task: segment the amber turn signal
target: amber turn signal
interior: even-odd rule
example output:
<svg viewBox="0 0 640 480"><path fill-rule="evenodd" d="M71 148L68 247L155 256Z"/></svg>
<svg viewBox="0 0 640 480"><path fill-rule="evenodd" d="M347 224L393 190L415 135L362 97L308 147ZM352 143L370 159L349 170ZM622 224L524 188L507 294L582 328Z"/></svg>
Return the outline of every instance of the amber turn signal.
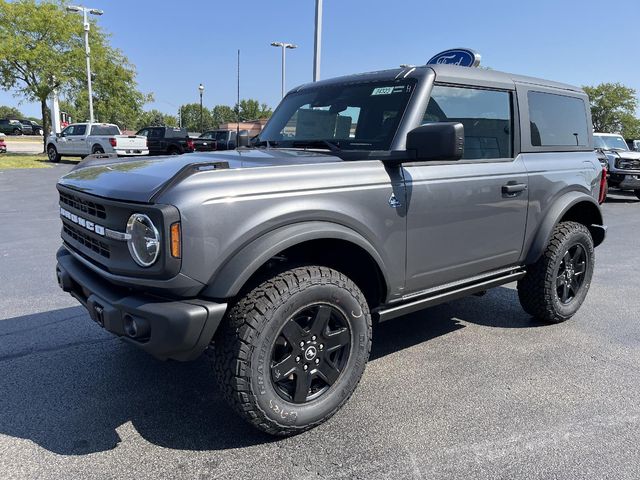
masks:
<svg viewBox="0 0 640 480"><path fill-rule="evenodd" d="M181 232L180 223L178 222L171 225L170 230L171 252L172 257L177 258L181 258Z"/></svg>

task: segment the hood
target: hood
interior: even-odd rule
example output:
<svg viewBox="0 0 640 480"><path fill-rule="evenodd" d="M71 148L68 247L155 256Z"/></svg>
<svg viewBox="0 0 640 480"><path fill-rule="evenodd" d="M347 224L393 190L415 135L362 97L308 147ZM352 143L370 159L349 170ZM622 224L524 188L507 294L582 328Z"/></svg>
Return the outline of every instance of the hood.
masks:
<svg viewBox="0 0 640 480"><path fill-rule="evenodd" d="M270 149L245 149L221 152L184 154L180 156L169 156L128 159L88 159L82 162L73 170L61 178L58 183L63 186L90 194L111 199L148 203L158 191L184 168L190 165L215 162L226 162L231 169L335 162L341 161L339 157L314 151Z"/></svg>
<svg viewBox="0 0 640 480"><path fill-rule="evenodd" d="M637 160L640 159L640 152L633 151L627 150L629 151L617 150L604 150L604 151L607 155L611 155L617 157L627 159Z"/></svg>

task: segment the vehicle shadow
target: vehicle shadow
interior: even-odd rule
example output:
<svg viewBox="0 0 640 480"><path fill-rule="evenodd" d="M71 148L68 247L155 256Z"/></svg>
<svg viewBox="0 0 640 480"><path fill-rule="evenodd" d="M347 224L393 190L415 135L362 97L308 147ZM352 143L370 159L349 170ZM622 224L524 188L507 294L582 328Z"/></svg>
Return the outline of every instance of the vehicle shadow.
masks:
<svg viewBox="0 0 640 480"><path fill-rule="evenodd" d="M0 391L0 434L29 440L54 453L65 455L81 455L113 449L122 440L120 435L139 435L147 441L164 448L201 451L231 449L277 441L272 437L261 433L237 417L227 405L216 385L209 360L204 356L192 363L164 362L158 361L104 332L92 323L81 306L0 321L0 377L4 386ZM405 348L463 328L465 321L490 327L519 328L539 326L519 308L513 290L497 289L481 298L473 297L437 307L375 326L372 359L376 359ZM130 423L135 431L122 425Z"/></svg>
<svg viewBox="0 0 640 480"><path fill-rule="evenodd" d="M502 328L534 328L547 325L538 321L523 311L519 303L516 289L500 287L488 291L483 297L472 296L413 313L381 324L374 324L371 359L376 359L395 352L452 332L464 328L466 322L487 327Z"/></svg>
<svg viewBox="0 0 640 480"><path fill-rule="evenodd" d="M605 203L639 203L640 201L634 192L630 191L617 191L613 192L610 192L607 196Z"/></svg>

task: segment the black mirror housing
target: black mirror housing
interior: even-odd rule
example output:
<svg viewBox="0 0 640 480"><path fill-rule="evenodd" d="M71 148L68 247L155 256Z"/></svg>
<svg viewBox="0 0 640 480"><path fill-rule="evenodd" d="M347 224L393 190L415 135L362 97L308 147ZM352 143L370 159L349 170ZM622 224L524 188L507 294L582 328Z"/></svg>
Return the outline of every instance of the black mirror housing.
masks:
<svg viewBox="0 0 640 480"><path fill-rule="evenodd" d="M449 160L459 160L463 157L464 151L464 126L458 122L438 122L423 125L411 130L407 135L406 150L415 152L416 160L420 161L441 160L445 161Z"/></svg>

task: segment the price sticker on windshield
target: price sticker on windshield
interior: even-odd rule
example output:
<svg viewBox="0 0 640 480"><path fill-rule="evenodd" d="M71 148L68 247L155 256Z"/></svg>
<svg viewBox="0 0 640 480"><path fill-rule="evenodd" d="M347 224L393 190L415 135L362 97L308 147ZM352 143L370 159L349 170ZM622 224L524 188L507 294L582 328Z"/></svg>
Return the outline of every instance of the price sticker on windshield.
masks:
<svg viewBox="0 0 640 480"><path fill-rule="evenodd" d="M371 94L371 96L380 95L385 95L392 94L394 90L394 87L390 86L391 87L380 87L374 88L374 89Z"/></svg>
<svg viewBox="0 0 640 480"><path fill-rule="evenodd" d="M382 95L387 95L395 93L400 93L405 91L405 86L389 86L387 87L380 87L374 88L371 94L371 96ZM408 88L407 91L409 91Z"/></svg>

